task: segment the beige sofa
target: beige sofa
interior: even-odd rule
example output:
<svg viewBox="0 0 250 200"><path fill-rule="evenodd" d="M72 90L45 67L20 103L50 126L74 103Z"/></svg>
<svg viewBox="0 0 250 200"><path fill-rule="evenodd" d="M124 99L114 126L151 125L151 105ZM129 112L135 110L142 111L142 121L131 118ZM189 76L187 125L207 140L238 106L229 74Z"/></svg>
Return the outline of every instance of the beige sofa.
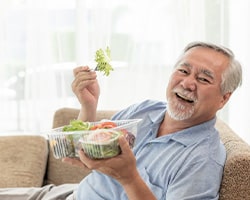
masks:
<svg viewBox="0 0 250 200"><path fill-rule="evenodd" d="M54 158L51 150L45 137L41 135L24 135L20 136L1 136L0 139L0 188L11 187L40 187L46 184L52 184L59 185L65 183L77 183L87 175L90 171L86 169L83 169L66 164ZM218 119L216 125L220 133L221 138L227 149L227 158L222 182L220 192L220 200L250 200L250 146L242 140L222 121ZM62 126L68 124L71 119L76 119L79 112L79 109L63 108L55 112L53 124L53 128ZM99 111L97 120L110 118L115 111Z"/></svg>

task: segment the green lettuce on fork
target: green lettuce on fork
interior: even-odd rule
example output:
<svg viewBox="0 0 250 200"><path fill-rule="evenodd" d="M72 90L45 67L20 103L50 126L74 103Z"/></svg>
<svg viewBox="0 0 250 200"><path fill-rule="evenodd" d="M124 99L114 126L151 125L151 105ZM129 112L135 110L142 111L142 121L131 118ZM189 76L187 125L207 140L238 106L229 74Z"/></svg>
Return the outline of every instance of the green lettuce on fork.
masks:
<svg viewBox="0 0 250 200"><path fill-rule="evenodd" d="M104 73L103 74L106 76L109 76L110 75L110 71L113 71L114 70L110 63L111 61L111 51L109 47L105 47L107 48L105 50L101 49L99 49L96 51L95 60L97 63L97 67L96 65L95 71L99 71Z"/></svg>

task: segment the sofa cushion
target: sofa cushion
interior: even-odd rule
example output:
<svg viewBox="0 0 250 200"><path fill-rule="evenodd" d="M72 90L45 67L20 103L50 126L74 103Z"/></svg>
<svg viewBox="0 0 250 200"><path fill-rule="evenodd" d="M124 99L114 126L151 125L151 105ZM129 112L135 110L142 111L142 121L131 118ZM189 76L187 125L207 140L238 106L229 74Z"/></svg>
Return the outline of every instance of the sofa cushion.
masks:
<svg viewBox="0 0 250 200"><path fill-rule="evenodd" d="M13 187L38 187L42 186L46 169L48 153L48 144L45 138L41 136L27 135L20 136L0 136L0 164L1 162L0 169L0 188Z"/></svg>

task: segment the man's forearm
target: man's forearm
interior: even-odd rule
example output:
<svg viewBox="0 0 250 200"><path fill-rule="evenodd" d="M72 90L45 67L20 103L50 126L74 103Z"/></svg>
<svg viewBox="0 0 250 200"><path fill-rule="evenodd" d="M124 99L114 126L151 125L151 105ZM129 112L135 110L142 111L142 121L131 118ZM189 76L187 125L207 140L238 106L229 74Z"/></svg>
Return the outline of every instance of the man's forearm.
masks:
<svg viewBox="0 0 250 200"><path fill-rule="evenodd" d="M86 109L85 107L81 107L78 117L79 120L86 121L96 121L96 109Z"/></svg>

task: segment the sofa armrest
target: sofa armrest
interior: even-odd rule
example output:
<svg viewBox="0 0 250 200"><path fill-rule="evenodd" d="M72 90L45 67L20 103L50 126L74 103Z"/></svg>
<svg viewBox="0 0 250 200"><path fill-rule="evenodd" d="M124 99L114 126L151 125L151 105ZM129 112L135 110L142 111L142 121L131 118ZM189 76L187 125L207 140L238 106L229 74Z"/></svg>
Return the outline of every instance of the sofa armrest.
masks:
<svg viewBox="0 0 250 200"><path fill-rule="evenodd" d="M222 120L218 119L216 124L216 128L217 128L220 134L221 139L225 146L227 154L227 157L224 169L223 177L220 190L220 200L237 200L250 199L250 146L244 141L225 123Z"/></svg>
<svg viewBox="0 0 250 200"><path fill-rule="evenodd" d="M42 186L44 182L44 178L46 171L48 152L48 144L46 138L42 136L36 135L14 135L10 136L1 136L0 139L0 184L0 188L21 187L38 187Z"/></svg>

